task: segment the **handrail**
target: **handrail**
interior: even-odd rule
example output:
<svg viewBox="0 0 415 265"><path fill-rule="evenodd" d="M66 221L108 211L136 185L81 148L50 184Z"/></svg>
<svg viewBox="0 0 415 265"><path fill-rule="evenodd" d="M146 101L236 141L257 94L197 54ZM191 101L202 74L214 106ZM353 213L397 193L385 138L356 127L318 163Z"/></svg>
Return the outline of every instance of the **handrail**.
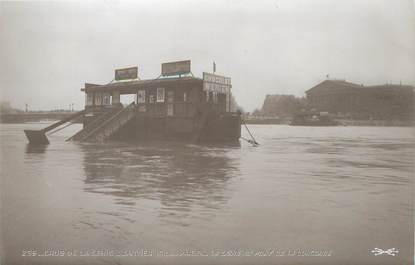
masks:
<svg viewBox="0 0 415 265"><path fill-rule="evenodd" d="M95 119L89 123L81 130L76 133L66 140L67 141L73 140L74 139L82 135L89 132L87 131L92 128L93 129L97 124L101 123L104 118L113 112L114 112L114 110L110 110L110 111L105 112L100 115Z"/></svg>
<svg viewBox="0 0 415 265"><path fill-rule="evenodd" d="M82 110L71 115L41 130L24 130L24 132L29 141L30 144L49 144L49 141L45 133L54 129L65 123L66 123L84 114L86 110Z"/></svg>
<svg viewBox="0 0 415 265"><path fill-rule="evenodd" d="M128 106L124 108L119 111L114 115L107 120L105 121L99 126L90 132L81 139L81 141L85 139L86 139L92 135L97 131L105 126L110 122L120 115L122 113L130 108L135 105L135 102L130 103Z"/></svg>
<svg viewBox="0 0 415 265"><path fill-rule="evenodd" d="M76 118L85 113L85 110L81 110L83 111L80 111L70 115L70 116L63 119L41 130L41 131L45 133L59 126Z"/></svg>

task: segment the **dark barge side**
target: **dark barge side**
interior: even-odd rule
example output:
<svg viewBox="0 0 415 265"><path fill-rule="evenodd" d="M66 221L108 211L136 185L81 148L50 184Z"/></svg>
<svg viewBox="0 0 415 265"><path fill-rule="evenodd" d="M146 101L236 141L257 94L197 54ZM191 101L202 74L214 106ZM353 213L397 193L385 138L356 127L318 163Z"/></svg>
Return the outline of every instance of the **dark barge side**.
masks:
<svg viewBox="0 0 415 265"><path fill-rule="evenodd" d="M203 78L195 78L190 71L190 61L162 64L162 74L159 78L148 80L137 80L137 67L116 70L116 81L105 85L87 84L81 90L85 92L84 129L69 139L78 141L115 139L120 140L173 139L189 140L195 142L209 142L238 141L241 133L241 120L240 113L236 111L232 100L231 89L231 78L203 72ZM119 96L127 94L135 95L135 101L126 107L121 104Z"/></svg>

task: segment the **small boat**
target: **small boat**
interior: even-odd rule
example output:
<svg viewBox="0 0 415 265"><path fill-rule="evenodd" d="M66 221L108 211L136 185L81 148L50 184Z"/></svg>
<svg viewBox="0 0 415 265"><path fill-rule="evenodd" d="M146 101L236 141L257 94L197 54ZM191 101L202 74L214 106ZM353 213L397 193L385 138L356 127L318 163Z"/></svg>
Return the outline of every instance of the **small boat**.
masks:
<svg viewBox="0 0 415 265"><path fill-rule="evenodd" d="M302 113L296 114L290 123L290 125L295 126L336 126L341 125L336 121L331 118L328 112L308 112L306 113Z"/></svg>

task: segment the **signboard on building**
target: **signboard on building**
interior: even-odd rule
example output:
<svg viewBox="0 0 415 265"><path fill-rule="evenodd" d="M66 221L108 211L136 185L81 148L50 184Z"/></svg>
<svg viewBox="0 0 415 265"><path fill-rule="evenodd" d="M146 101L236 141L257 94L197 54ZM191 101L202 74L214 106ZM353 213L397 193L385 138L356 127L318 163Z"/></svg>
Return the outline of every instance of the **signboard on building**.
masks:
<svg viewBox="0 0 415 265"><path fill-rule="evenodd" d="M231 83L231 78L209 73L204 72L203 75L203 89L206 91L212 92L223 93L227 94L230 93Z"/></svg>
<svg viewBox="0 0 415 265"><path fill-rule="evenodd" d="M116 69L115 72L115 79L116 81L123 80L133 79L137 79L138 75L138 67L129 67L131 68Z"/></svg>
<svg viewBox="0 0 415 265"><path fill-rule="evenodd" d="M181 61L165 63L162 64L162 76L167 76L180 75L190 73L190 69L191 61L189 60L185 60L187 61Z"/></svg>
<svg viewBox="0 0 415 265"><path fill-rule="evenodd" d="M231 111L231 78L214 74L204 72L203 75L203 90L206 91L206 99L207 101L211 100L212 102L217 103L218 99L218 94L226 94L226 104L225 108L227 112ZM209 98L212 97L211 99Z"/></svg>

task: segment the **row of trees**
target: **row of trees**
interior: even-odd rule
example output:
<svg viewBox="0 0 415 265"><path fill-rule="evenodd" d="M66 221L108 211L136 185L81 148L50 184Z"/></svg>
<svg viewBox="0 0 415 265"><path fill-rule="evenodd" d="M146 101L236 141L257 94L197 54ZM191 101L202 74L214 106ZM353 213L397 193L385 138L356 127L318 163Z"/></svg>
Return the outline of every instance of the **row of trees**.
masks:
<svg viewBox="0 0 415 265"><path fill-rule="evenodd" d="M1 101L0 104L0 113L6 114L15 113L20 113L24 111L17 109L13 107L12 106L9 101Z"/></svg>
<svg viewBox="0 0 415 265"><path fill-rule="evenodd" d="M296 97L292 95L281 95L275 94L277 95L266 95L263 105L261 109L256 109L251 115L258 116L270 116L287 117L291 117L302 110L306 108L306 99L303 97Z"/></svg>

